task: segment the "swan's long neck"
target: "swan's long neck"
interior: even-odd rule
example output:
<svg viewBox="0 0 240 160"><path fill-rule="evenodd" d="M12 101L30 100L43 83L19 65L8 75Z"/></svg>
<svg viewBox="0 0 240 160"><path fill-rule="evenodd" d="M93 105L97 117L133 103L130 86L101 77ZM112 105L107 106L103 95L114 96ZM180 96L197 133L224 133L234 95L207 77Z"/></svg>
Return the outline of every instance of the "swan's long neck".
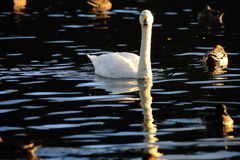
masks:
<svg viewBox="0 0 240 160"><path fill-rule="evenodd" d="M142 33L141 45L140 54L140 58L138 67L137 78L140 79L152 79L151 61L150 58L151 42L152 28L152 24L147 24L149 25L141 25Z"/></svg>

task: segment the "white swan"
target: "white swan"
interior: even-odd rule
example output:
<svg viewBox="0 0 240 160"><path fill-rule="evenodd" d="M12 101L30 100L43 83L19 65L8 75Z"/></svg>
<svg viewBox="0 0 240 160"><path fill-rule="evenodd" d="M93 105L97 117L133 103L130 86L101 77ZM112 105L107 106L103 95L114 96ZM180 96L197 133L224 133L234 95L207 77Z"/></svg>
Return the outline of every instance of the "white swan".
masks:
<svg viewBox="0 0 240 160"><path fill-rule="evenodd" d="M152 79L152 74L150 57L151 41L151 35L152 29L153 17L150 11L148 10L143 10L140 15L139 20L141 25L142 33L141 46L140 53L140 57L132 53L123 52L119 53L114 53L106 54L98 56L86 55L89 57L93 64L95 69L95 73L101 76L111 78L127 78L148 79Z"/></svg>

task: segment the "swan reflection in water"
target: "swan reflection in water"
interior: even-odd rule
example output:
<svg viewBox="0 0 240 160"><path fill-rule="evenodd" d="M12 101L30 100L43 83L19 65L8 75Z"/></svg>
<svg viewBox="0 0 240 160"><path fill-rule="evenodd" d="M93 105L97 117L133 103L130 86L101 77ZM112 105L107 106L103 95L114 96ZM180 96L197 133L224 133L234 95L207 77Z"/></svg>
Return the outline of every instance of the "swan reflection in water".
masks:
<svg viewBox="0 0 240 160"><path fill-rule="evenodd" d="M95 87L97 88L105 89L105 90L112 93L109 94L117 94L124 93L135 92L139 90L140 102L140 106L142 107L143 111L143 121L142 125L143 129L143 132L148 132L149 134L144 135L144 142L148 144L144 150L143 152L144 156L143 159L157 159L157 157L159 157L163 155L162 153L158 152L159 146L154 143L158 141L156 137L157 128L155 124L154 123L153 124L154 120L152 113L152 106L151 108L152 101L151 92L152 84L152 80L147 80L125 79L112 79L101 77L96 75L94 79L96 80L94 81L103 85L97 86ZM125 100L127 99L122 99Z"/></svg>
<svg viewBox="0 0 240 160"><path fill-rule="evenodd" d="M159 157L163 155L162 153L158 152L159 145L153 144L159 140L156 138L156 134L153 134L157 132L157 126L153 123L154 121L152 113L152 106L151 108L152 100L151 93L150 93L152 85L152 80L138 80L139 93L140 97L140 104L143 110L143 117L144 117L142 125L143 129L143 132L147 132L150 134L145 135L144 142L149 143L150 143L144 151L145 156L142 158L145 160L152 159L150 160L158 159L155 157Z"/></svg>
<svg viewBox="0 0 240 160"><path fill-rule="evenodd" d="M94 75L94 82L96 82L96 84L100 84L101 85L94 87L97 88L104 89L106 91L111 92L108 94L119 94L124 93L135 92L139 90L138 83L139 82L135 79L114 79L106 78L96 75Z"/></svg>

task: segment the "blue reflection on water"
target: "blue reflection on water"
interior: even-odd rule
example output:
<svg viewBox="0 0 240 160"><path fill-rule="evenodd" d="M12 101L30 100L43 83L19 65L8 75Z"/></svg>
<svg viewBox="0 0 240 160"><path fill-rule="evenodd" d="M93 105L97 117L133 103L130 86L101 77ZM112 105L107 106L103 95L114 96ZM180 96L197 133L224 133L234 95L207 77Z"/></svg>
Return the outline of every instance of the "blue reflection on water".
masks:
<svg viewBox="0 0 240 160"><path fill-rule="evenodd" d="M37 37L35 36L21 36L17 37L0 37L0 40L5 40L18 39L33 39Z"/></svg>
<svg viewBox="0 0 240 160"><path fill-rule="evenodd" d="M32 101L32 99L14 99L12 100L0 101L0 105L11 105L20 103Z"/></svg>

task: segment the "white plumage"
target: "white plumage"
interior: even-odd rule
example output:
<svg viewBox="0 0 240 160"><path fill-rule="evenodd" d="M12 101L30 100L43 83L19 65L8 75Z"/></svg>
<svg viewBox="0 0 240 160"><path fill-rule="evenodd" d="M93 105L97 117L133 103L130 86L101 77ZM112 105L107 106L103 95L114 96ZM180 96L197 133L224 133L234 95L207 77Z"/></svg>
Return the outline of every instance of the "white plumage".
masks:
<svg viewBox="0 0 240 160"><path fill-rule="evenodd" d="M142 30L142 36L140 54L140 58L139 56L132 53L125 52L121 52L106 54L98 56L87 55L90 59L92 62L95 69L95 73L101 76L111 78L127 78L148 79L152 79L152 74L150 57L151 39L151 34L153 19L153 17L150 11L146 10L143 10L139 18Z"/></svg>

